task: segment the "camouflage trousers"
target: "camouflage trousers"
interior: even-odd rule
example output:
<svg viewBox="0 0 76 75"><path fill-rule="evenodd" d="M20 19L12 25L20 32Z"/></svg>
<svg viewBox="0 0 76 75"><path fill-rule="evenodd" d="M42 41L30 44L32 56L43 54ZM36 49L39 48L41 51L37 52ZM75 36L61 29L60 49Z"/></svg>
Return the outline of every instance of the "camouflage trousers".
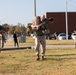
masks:
<svg viewBox="0 0 76 75"><path fill-rule="evenodd" d="M40 55L40 53L42 57L43 56L45 55L46 45L46 40L44 35L42 36L36 36L35 39L35 50L37 55Z"/></svg>

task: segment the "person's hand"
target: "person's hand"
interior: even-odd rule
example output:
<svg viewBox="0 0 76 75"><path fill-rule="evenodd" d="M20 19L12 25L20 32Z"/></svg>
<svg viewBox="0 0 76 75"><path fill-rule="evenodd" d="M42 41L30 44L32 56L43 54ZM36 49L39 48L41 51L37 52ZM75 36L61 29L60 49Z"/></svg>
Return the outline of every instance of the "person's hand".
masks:
<svg viewBox="0 0 76 75"><path fill-rule="evenodd" d="M37 31L39 28L39 26L37 25L33 25L31 26L33 30Z"/></svg>
<svg viewBox="0 0 76 75"><path fill-rule="evenodd" d="M42 31L43 34L47 34L48 31L47 30L43 31L45 30Z"/></svg>
<svg viewBox="0 0 76 75"><path fill-rule="evenodd" d="M42 33L45 34L45 31L43 29Z"/></svg>

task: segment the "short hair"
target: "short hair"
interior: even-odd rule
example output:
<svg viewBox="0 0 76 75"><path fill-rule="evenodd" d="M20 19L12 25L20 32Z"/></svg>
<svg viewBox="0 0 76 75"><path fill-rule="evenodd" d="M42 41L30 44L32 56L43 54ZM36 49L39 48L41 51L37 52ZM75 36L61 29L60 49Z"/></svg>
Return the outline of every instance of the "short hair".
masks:
<svg viewBox="0 0 76 75"><path fill-rule="evenodd" d="M33 24L37 25L40 24L40 16L37 16L33 18L32 23Z"/></svg>
<svg viewBox="0 0 76 75"><path fill-rule="evenodd" d="M41 21L45 19L45 15L42 15L41 17Z"/></svg>

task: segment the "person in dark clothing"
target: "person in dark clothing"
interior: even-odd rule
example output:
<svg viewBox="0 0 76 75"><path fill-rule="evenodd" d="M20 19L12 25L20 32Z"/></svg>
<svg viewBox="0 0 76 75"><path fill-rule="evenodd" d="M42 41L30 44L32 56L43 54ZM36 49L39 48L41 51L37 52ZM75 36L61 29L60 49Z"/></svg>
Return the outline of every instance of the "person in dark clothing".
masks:
<svg viewBox="0 0 76 75"><path fill-rule="evenodd" d="M15 47L17 43L17 47L19 47L17 38L17 34L14 30L13 39L14 37L14 45Z"/></svg>
<svg viewBox="0 0 76 75"><path fill-rule="evenodd" d="M2 49L4 47L4 43L6 43L6 39L7 41L5 33L2 32Z"/></svg>

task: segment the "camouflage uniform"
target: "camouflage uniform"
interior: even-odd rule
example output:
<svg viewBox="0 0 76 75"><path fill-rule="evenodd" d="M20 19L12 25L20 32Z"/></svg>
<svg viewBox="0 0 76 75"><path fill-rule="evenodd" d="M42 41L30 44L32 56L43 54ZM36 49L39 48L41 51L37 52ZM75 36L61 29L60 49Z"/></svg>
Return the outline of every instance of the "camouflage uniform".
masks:
<svg viewBox="0 0 76 75"><path fill-rule="evenodd" d="M45 51L46 50L46 39L45 39L45 31L47 31L48 30L48 27L47 27L47 20L44 21L42 22L41 22L41 19L40 16L36 16L36 17L34 17L34 19L33 19L33 23L32 23L32 30L34 30L34 34L35 34L35 51L36 51L36 54L38 58L37 58L38 61L40 59L40 52L43 60L44 59ZM36 27L37 25L39 28ZM41 48L41 51L40 51ZM42 47L40 48L40 47ZM35 26L35 27L34 27Z"/></svg>
<svg viewBox="0 0 76 75"><path fill-rule="evenodd" d="M36 54L39 55L40 55L40 47L41 49L41 56L44 56L45 54L46 46L46 42L45 33L42 33L46 31L44 30L48 30L48 29L46 21L45 24L42 25L36 32L35 45Z"/></svg>
<svg viewBox="0 0 76 75"><path fill-rule="evenodd" d="M35 46L36 54L39 55L40 55L40 46L41 48L41 55L44 56L46 48L46 46L45 35L41 36L39 36L37 35L35 39ZM41 43L41 47L40 45Z"/></svg>

